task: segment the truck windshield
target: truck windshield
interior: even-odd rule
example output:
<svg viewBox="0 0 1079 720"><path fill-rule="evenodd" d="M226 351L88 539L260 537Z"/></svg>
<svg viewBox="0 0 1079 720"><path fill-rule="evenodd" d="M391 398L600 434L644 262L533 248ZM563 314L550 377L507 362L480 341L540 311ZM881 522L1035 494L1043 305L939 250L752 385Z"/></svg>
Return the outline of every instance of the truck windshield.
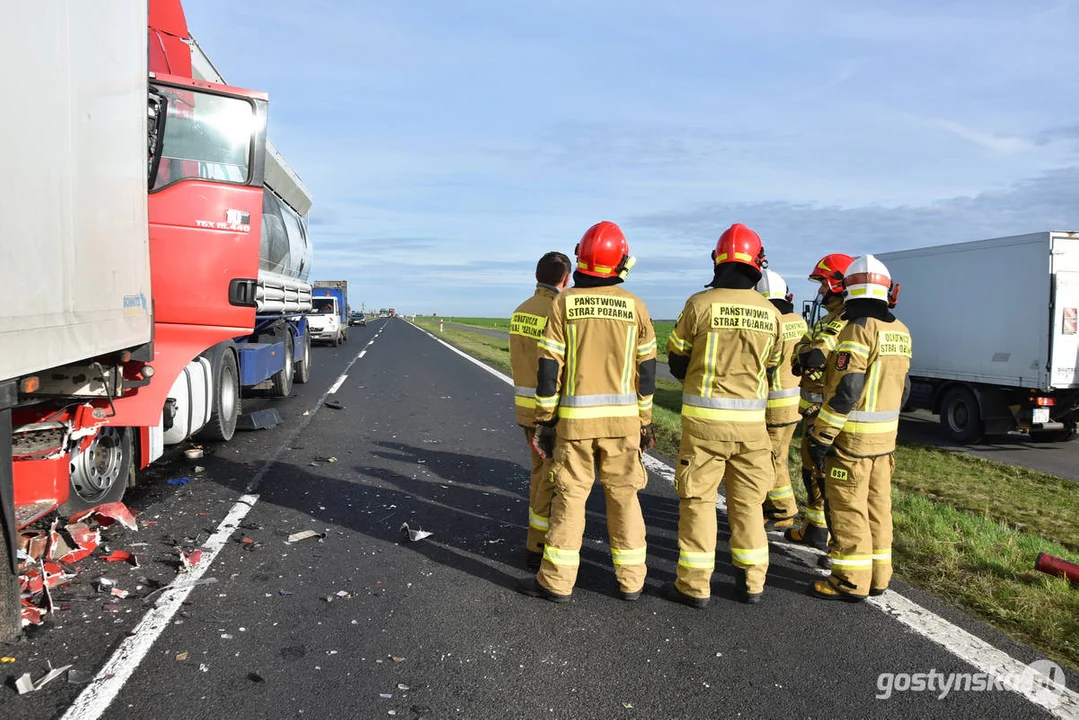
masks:
<svg viewBox="0 0 1079 720"><path fill-rule="evenodd" d="M334 314L334 304L333 299L316 299L313 300L313 309L316 314Z"/></svg>
<svg viewBox="0 0 1079 720"><path fill-rule="evenodd" d="M162 86L158 88L168 100L168 107L160 165L151 190L156 190L183 179L192 178L239 184L248 183L250 171L252 139L257 129L257 115L252 103L242 99L186 89Z"/></svg>

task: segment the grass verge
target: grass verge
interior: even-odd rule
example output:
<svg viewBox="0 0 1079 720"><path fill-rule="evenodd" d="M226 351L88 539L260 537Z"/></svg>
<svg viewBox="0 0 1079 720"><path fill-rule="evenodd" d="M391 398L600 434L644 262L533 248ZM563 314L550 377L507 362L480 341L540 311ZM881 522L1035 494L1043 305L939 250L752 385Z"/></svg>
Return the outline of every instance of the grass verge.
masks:
<svg viewBox="0 0 1079 720"><path fill-rule="evenodd" d="M1079 482L927 446L910 444L897 448L893 490L894 543L893 554L896 575L944 601L957 606L1063 664L1079 671L1079 591L1065 580L1034 571L1035 557L1042 551L1079 563ZM676 457L681 433L680 416L681 386L660 379L655 397L654 423L659 454ZM417 323L484 362L509 373L507 341L451 327L438 334L438 321L422 319ZM796 437L788 460L799 504L804 504Z"/></svg>

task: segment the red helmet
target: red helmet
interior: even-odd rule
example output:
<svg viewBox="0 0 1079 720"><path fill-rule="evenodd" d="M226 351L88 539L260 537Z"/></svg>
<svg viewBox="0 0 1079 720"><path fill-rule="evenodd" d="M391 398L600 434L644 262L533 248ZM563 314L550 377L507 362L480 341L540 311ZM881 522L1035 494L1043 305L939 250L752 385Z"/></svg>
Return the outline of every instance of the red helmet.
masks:
<svg viewBox="0 0 1079 720"><path fill-rule="evenodd" d="M716 265L733 262L746 264L759 271L768 266L762 242L758 234L742 224L736 223L726 230L720 237L712 254L712 258Z"/></svg>
<svg viewBox="0 0 1079 720"><path fill-rule="evenodd" d="M852 257L845 254L837 253L824 256L816 265L809 275L809 279L815 281L827 281L830 293L838 294L843 292L844 286L843 280L848 268L853 261Z"/></svg>
<svg viewBox="0 0 1079 720"><path fill-rule="evenodd" d="M609 221L602 221L589 228L582 237L576 248L577 270L587 275L604 278L618 276L624 277L632 265L633 258L629 256L628 244L622 231L617 224Z"/></svg>

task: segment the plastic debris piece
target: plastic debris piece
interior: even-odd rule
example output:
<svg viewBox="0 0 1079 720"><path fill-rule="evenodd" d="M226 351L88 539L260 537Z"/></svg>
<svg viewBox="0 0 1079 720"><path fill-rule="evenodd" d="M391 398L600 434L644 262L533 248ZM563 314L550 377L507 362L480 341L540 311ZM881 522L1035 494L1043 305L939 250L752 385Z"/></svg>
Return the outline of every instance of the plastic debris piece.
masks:
<svg viewBox="0 0 1079 720"><path fill-rule="evenodd" d="M324 403L325 407L339 410L344 409L344 405L338 401L334 400L329 400Z"/></svg>
<svg viewBox="0 0 1079 720"><path fill-rule="evenodd" d="M118 522L127 529L137 531L138 527L130 510L121 502L114 502L96 506L72 515L69 519L69 523L75 523L91 517L102 527L107 527Z"/></svg>
<svg viewBox="0 0 1079 720"><path fill-rule="evenodd" d="M311 467L320 467L321 465L321 463L317 462L310 462L309 465Z"/></svg>
<svg viewBox="0 0 1079 720"><path fill-rule="evenodd" d="M65 583L73 578L76 574L66 572L58 562L39 562L39 567L29 569L19 577L20 587L23 593L36 594L40 592L47 586L52 588Z"/></svg>
<svg viewBox="0 0 1079 720"><path fill-rule="evenodd" d="M35 691L35 689L31 677L29 673L25 673L15 681L15 687L20 695Z"/></svg>
<svg viewBox="0 0 1079 720"><path fill-rule="evenodd" d="M291 534L288 538L287 542L292 543L298 542L309 538L316 537L321 539L326 537L326 534L311 530L306 530Z"/></svg>
<svg viewBox="0 0 1079 720"><path fill-rule="evenodd" d="M189 655L188 651L184 651L175 655L175 661L186 661Z"/></svg>
<svg viewBox="0 0 1079 720"><path fill-rule="evenodd" d="M279 590L279 595L284 596L291 596L295 594L291 591L285 590Z"/></svg>
<svg viewBox="0 0 1079 720"><path fill-rule="evenodd" d="M399 663L405 661L406 658L402 657L394 656L389 656L391 660L395 663Z"/></svg>
<svg viewBox="0 0 1079 720"><path fill-rule="evenodd" d="M189 459L199 459L203 457L204 453L203 449L199 446L195 446L184 451L185 456Z"/></svg>
<svg viewBox="0 0 1079 720"><path fill-rule="evenodd" d="M11 656L0 657L0 664L10 664L16 662L16 658Z"/></svg>
<svg viewBox="0 0 1079 720"><path fill-rule="evenodd" d="M393 695L389 693L380 693L380 698L385 699L392 699Z"/></svg>
<svg viewBox="0 0 1079 720"><path fill-rule="evenodd" d="M20 695L39 690L45 685L66 672L71 668L71 665L67 665L60 668L50 669L47 674L36 682L32 681L30 674L26 673L16 680L16 688Z"/></svg>
<svg viewBox="0 0 1079 720"><path fill-rule="evenodd" d="M35 561L43 557L48 547L48 535L45 533L28 531L20 534L17 541L17 548L28 556L28 559Z"/></svg>
<svg viewBox="0 0 1079 720"><path fill-rule="evenodd" d="M179 486L183 486L188 484L192 481L190 477L178 477L167 480L167 485Z"/></svg>
<svg viewBox="0 0 1079 720"><path fill-rule="evenodd" d="M419 529L414 530L410 528L407 522L400 525L400 531L404 538L412 542L418 541L433 535L433 533Z"/></svg>
<svg viewBox="0 0 1079 720"><path fill-rule="evenodd" d="M627 702L623 702L622 704L624 708L628 709L632 709L634 707L631 703Z"/></svg>
<svg viewBox="0 0 1079 720"><path fill-rule="evenodd" d="M137 556L129 551L121 550L114 550L108 555L103 557L102 559L108 562L127 562L137 569L139 566Z"/></svg>
<svg viewBox="0 0 1079 720"><path fill-rule="evenodd" d="M406 691L410 690L410 687L402 683L400 683L396 686L399 690Z"/></svg>
<svg viewBox="0 0 1079 720"><path fill-rule="evenodd" d="M63 536L58 534L58 542L50 549L50 557L62 563L75 563L89 556L100 544L100 530L91 530L87 524L82 522L68 523L64 530L75 546L70 545Z"/></svg>
<svg viewBox="0 0 1079 720"><path fill-rule="evenodd" d="M262 683L266 681L259 673L255 672L249 672L247 678L251 681L257 683Z"/></svg>
<svg viewBox="0 0 1079 720"><path fill-rule="evenodd" d="M93 677L90 673L86 673L75 669L71 669L68 671L67 680L68 684L73 684L80 685L89 683L93 681Z"/></svg>
<svg viewBox="0 0 1079 720"><path fill-rule="evenodd" d="M110 595L122 599L126 599L129 595L129 591L114 587L110 591Z"/></svg>
<svg viewBox="0 0 1079 720"><path fill-rule="evenodd" d="M202 554L202 550L198 549L187 551L179 547L174 548L177 550L180 556L182 569L185 571L194 567L201 561Z"/></svg>
<svg viewBox="0 0 1079 720"><path fill-rule="evenodd" d="M351 597L351 593L348 593L350 592L343 590L339 590L335 595L342 598L345 597Z"/></svg>
<svg viewBox="0 0 1079 720"><path fill-rule="evenodd" d="M229 640L233 639L233 635L227 633L223 633L220 637L223 639Z"/></svg>
<svg viewBox="0 0 1079 720"><path fill-rule="evenodd" d="M195 474L200 474L204 472L205 472L206 468L202 466L196 466L192 469Z"/></svg>
<svg viewBox="0 0 1079 720"><path fill-rule="evenodd" d="M42 619L46 612L44 608L37 607L25 599L21 599L21 623L23 628L29 625L42 625Z"/></svg>

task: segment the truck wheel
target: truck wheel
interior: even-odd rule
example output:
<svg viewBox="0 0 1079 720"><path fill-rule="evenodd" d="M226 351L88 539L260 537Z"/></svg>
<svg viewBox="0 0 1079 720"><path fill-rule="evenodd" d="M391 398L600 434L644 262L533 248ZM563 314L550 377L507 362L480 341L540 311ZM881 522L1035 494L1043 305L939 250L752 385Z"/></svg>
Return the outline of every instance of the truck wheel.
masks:
<svg viewBox="0 0 1079 720"><path fill-rule="evenodd" d="M276 337L283 340L285 357L282 369L273 375L271 380L272 384L271 395L275 397L284 398L291 394L295 370L294 347L294 340L289 330L285 327Z"/></svg>
<svg viewBox="0 0 1079 720"><path fill-rule="evenodd" d="M74 453L70 459L70 470L71 482L69 500L60 507L60 514L65 517L100 504L120 501L128 485L133 484L134 464L132 429L107 426L99 429L90 446L84 451Z"/></svg>
<svg viewBox="0 0 1079 720"><path fill-rule="evenodd" d="M308 383L310 376L310 348L311 344L310 337L310 333L304 335L304 340L301 352L301 358L295 365L295 371L294 382L301 384Z"/></svg>
<svg viewBox="0 0 1079 720"><path fill-rule="evenodd" d="M980 406L973 392L966 387L956 386L947 391L941 403L940 416L941 426L946 436L956 442L964 444L971 444L979 442L984 435L984 422L981 417Z"/></svg>
<svg viewBox="0 0 1079 720"><path fill-rule="evenodd" d="M348 341L348 332L346 328L343 333L343 342L347 343Z"/></svg>
<svg viewBox="0 0 1079 720"><path fill-rule="evenodd" d="M332 346L336 348L340 345L341 335L339 330L331 342Z"/></svg>
<svg viewBox="0 0 1079 720"><path fill-rule="evenodd" d="M214 375L214 389L213 406L210 418L205 427L197 434L199 438L216 441L229 441L234 435L241 406L240 388L237 359L230 345L221 348L212 358L212 371Z"/></svg>

